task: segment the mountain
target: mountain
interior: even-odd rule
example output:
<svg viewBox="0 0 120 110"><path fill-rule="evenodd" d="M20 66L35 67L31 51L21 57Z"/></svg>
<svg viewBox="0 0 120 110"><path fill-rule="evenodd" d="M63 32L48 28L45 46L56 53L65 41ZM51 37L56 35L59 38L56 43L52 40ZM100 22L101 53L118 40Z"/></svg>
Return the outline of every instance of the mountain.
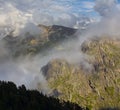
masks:
<svg viewBox="0 0 120 110"><path fill-rule="evenodd" d="M46 51L44 50L51 48L49 47L54 47L56 45L60 42L64 40L76 37L74 34L75 34L77 30L72 28L61 26L55 25L51 26L39 25L38 26L42 31L39 36L35 36L31 35L28 33L23 37L24 36L18 36L14 37L13 38L12 33L9 35L8 35L2 39L5 43L6 48L9 50L12 55L10 56L14 56L25 55L38 53L43 50Z"/></svg>
<svg viewBox="0 0 120 110"><path fill-rule="evenodd" d="M58 97L67 101L73 102L88 108L91 110L97 110L101 108L109 108L106 110L119 110L120 106L120 55L120 40L116 40L108 38L102 37L104 38L98 39L90 40L83 43L81 49L83 53L90 56L88 60L89 61L87 61L91 68L90 69L86 69L82 63L78 65L74 65L69 63L65 60L61 59L57 59L50 61L47 65L42 68L43 75L45 76L49 83L50 87L54 90L59 91L57 92L61 94L56 97Z"/></svg>
<svg viewBox="0 0 120 110"><path fill-rule="evenodd" d="M85 108L89 108L91 110L119 110L120 106L120 51L120 40L118 39L112 39L111 37L107 36L101 36L100 38L90 39L88 39L88 41L83 42L80 48L80 52L84 55L89 57L85 60L85 62L83 58L81 63L73 64L69 62L63 58L59 59L54 58L49 61L46 59L49 62L41 68L41 71L47 81L52 93L49 95L58 98L61 100L69 101L70 102L75 103ZM17 56L24 55L22 56L31 55L35 55L38 53L42 54L45 51L57 46L58 45L62 42L71 39L77 38L76 34L77 30L72 28L61 26L55 25L51 26L39 25L37 26L42 30L40 34L41 35L36 36L30 35L32 34L28 33L27 32L25 36L15 36L17 37L12 36L12 33L8 35L1 40L1 41L5 42L5 46L8 51L9 49L9 55L13 57L13 58L17 58ZM38 83L38 88L40 88L39 85Z"/></svg>

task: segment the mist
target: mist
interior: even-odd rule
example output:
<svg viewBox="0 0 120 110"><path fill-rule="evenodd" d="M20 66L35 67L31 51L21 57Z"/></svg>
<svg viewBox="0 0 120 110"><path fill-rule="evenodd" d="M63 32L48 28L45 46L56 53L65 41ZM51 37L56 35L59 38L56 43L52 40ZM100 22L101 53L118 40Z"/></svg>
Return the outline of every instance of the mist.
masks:
<svg viewBox="0 0 120 110"><path fill-rule="evenodd" d="M22 56L16 59L10 58L9 55L9 51L5 48L5 44L2 42L0 42L0 80L11 81L15 82L18 85L25 84L26 87L30 89L38 89L43 92L47 94L51 91L44 76L43 76L41 72L41 68L47 64L50 61L54 59L64 59L70 63L77 65L81 64L84 68L85 70L89 70L91 71L93 67L89 64L88 60L90 56L87 55L80 50L80 45L81 47L82 43L93 38L100 38L104 36L106 36L112 38L120 38L120 24L119 26L120 14L119 16L120 11L117 5L117 1L115 0L96 0L94 10L100 14L101 18L98 22L93 23L88 26L82 33L80 28L76 34L78 35L77 39L65 41L60 44L61 48L63 49L54 48L47 51L47 54L38 54L34 56L31 57L27 56ZM0 39L4 38L7 35L12 31L13 31L13 35L14 37L18 36L19 37L24 36L28 31L32 35L38 36L41 32L41 31L37 26L38 24L51 25L55 24L57 25L61 25L69 27L74 27L78 21L79 20L79 16L74 15L76 14L69 13L70 7L56 6L54 1L50 0L36 0L34 3L34 0L30 0L26 1L22 0L21 1L15 0L11 1L9 0L3 1L5 0L1 0L0 3L1 8L0 9ZM38 88L38 84L41 86ZM48 9L48 11L45 10Z"/></svg>
<svg viewBox="0 0 120 110"><path fill-rule="evenodd" d="M82 38L80 38L80 41L81 43L85 41L86 40L90 40L92 38L97 38L108 37L114 39L118 38L119 40L120 36L120 30L119 32L120 27L119 22L120 17L119 12L120 14L120 9L118 8L117 1L115 0L96 0L95 4L94 9L101 17L99 22L94 23L89 26L87 30L83 33Z"/></svg>
<svg viewBox="0 0 120 110"><path fill-rule="evenodd" d="M22 1L15 0L9 1L11 0L1 0L0 3L0 31L0 39L2 39L6 36L10 34L14 37L25 37L26 33L28 33L33 36L39 36L41 32L41 29L36 26L40 24L49 25L61 25L69 27L74 27L76 24L79 18L77 15L69 12L71 8L70 6L65 7L61 5L57 5L55 1L49 0L36 0L34 3L34 0L26 0L28 1L20 0ZM42 86L38 89L46 93L50 90L48 87L47 82L45 78L42 74L41 72L41 68L45 65L51 60L57 58L61 58L59 59L65 58L72 62L76 62L74 58L74 60L69 60L73 58L72 54L73 50L74 50L77 56L80 56L78 51L76 51L75 47L69 49L70 43L74 43L72 41L68 42L68 43L63 43L64 48L66 48L67 49L59 51L56 49L49 50L48 54L46 56L42 55L37 55L32 57L26 56L20 56L19 58L15 59L10 57L9 54L9 50L5 49L5 45L4 41L0 42L0 78L1 80L12 81L16 83L18 85L25 84L27 88L32 89L37 89L38 82ZM70 56L68 57L67 53L68 54L69 52ZM69 50L70 51L66 52L68 48ZM65 44L67 44L66 47L65 46Z"/></svg>

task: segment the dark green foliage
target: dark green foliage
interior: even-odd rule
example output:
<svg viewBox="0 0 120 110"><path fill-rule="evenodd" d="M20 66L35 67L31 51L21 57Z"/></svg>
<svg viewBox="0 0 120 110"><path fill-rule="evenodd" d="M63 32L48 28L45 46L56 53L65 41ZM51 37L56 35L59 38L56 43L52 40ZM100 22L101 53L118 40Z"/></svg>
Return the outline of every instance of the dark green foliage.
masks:
<svg viewBox="0 0 120 110"><path fill-rule="evenodd" d="M102 108L99 110L120 110L119 108Z"/></svg>
<svg viewBox="0 0 120 110"><path fill-rule="evenodd" d="M23 85L17 88L15 84L11 82L6 82L0 81L0 110L82 110L84 109L80 107L76 104L68 102L67 102L62 101L61 103L59 99L56 99L51 97L47 97L40 93L36 90L26 90L25 86Z"/></svg>

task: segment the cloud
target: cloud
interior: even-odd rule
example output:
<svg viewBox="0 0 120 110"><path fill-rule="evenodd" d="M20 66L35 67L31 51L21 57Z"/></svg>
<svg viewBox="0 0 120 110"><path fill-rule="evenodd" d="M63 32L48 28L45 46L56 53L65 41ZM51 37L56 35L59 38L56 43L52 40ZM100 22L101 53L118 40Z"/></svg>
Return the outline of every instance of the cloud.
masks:
<svg viewBox="0 0 120 110"><path fill-rule="evenodd" d="M76 40L72 41L64 42L60 45L64 47L64 50L60 51L56 50L50 50L46 56L38 55L33 57L27 58L22 57L22 58L14 60L8 59L1 63L0 64L0 79L5 80L11 80L13 81L19 85L21 84L25 84L28 88L37 88L37 84L40 82L42 87L46 91L48 90L47 83L44 77L40 72L40 68L45 65L51 60L57 58L63 58L65 59L71 63L77 64L81 63L85 69L91 69L92 65L87 62L87 60L88 56L80 52L80 44L89 39L90 38L97 37L95 36L100 37L105 35L110 36L119 36L120 34L120 30L119 32L120 27L119 25L120 15L118 14L119 10L116 7L113 0L109 0L111 1L109 3L104 1L98 0L95 5L95 10L101 14L99 15L102 15L100 22L90 25L83 35L80 32L79 36L80 40ZM39 33L39 29L35 26L40 23L47 25L57 24L71 27L75 25L77 20L79 20L80 15L77 12L77 15L70 13L71 9L72 9L72 5L67 5L68 2L73 3L73 1L67 0L65 4L66 8L65 6L61 4L65 1L61 0L62 3L55 5L56 3L52 0L36 0L36 2L33 0L27 0L29 1L21 0L20 1L16 0L11 1L9 0L1 0L0 3L1 6L0 11L0 17L2 18L0 24L1 29L8 31L15 30L14 32L15 36L18 34L24 33L30 30L31 34ZM80 6L80 10L83 7L84 11L92 10L94 3L92 2L82 2L83 6ZM3 59L3 56L10 55L4 49L4 45L0 46L0 60ZM108 8L108 11L106 11L106 8ZM73 5L77 5L77 2L76 4Z"/></svg>
<svg viewBox="0 0 120 110"><path fill-rule="evenodd" d="M39 34L40 30L38 29L36 25L40 24L51 25L56 24L66 26L73 27L78 19L78 17L71 13L71 4L69 7L67 4L65 8L61 3L57 2L59 4L55 5L55 1L51 0L35 0L37 1L31 0L1 0L0 3L1 8L0 9L0 19L1 17L0 26L0 31L1 35L0 36L0 40L12 31L14 31L13 34L14 36L18 36L20 37L27 32L29 32L34 35ZM62 54L60 54L60 57L55 50L52 54L52 56L42 56L38 55L38 57L34 55L34 58L30 58L26 57L18 58L16 60L9 58L9 52L4 46L4 42L2 45L0 41L0 79L9 81L7 80L13 81L18 85L24 84L28 87L26 88L30 88L34 89L37 88L37 85L40 81L43 91L46 92L49 88L47 87L47 83L44 77L40 72L40 68L48 63L48 61L59 56L60 59Z"/></svg>
<svg viewBox="0 0 120 110"><path fill-rule="evenodd" d="M1 8L0 9L0 19L1 17L0 26L0 32L3 33L8 33L13 30L14 30L14 35L16 35L20 33L21 29L22 29L27 26L24 26L29 23L33 23L33 24L37 25L41 23L41 24L50 25L56 24L60 25L73 27L75 25L77 18L74 18L77 16L73 16L72 12L73 4L72 6L73 1L70 1L72 2L66 0L66 3L62 1L56 1L58 2L51 0L35 0L37 1L31 0L12 0L13 1L7 0L1 0L0 3ZM9 26L9 29L7 29L8 32L5 31L5 28L8 28ZM2 37L3 37L7 34L3 34ZM63 15L63 19L62 17ZM66 20L66 24L65 22ZM66 4L67 3L69 4Z"/></svg>
<svg viewBox="0 0 120 110"><path fill-rule="evenodd" d="M94 11L94 7L95 3L91 1L81 1L80 4L80 10L81 8L83 12L87 12Z"/></svg>
<svg viewBox="0 0 120 110"><path fill-rule="evenodd" d="M81 4L84 8L89 9L93 9L95 4L96 3L88 1L84 1L82 2L81 3Z"/></svg>
<svg viewBox="0 0 120 110"><path fill-rule="evenodd" d="M120 38L120 30L119 32L120 27L119 23L120 17L119 12L120 14L120 9L118 7L117 1L115 0L96 0L94 8L97 13L99 13L99 14L101 17L99 21L94 23L95 24L91 24L80 39L80 41L81 43L92 38L100 38L105 36L111 38Z"/></svg>
<svg viewBox="0 0 120 110"><path fill-rule="evenodd" d="M23 58L16 59L18 60L14 60L8 59L1 62L3 63L0 63L0 80L11 81L15 82L18 86L24 84L29 89L37 89L38 87L38 83L42 84L40 85L42 86L38 89L40 90L44 93L47 93L49 90L47 83L44 77L40 72L40 70L41 66L39 61L41 61L37 59L37 57L29 59L27 57L25 58L21 57ZM43 61L42 63L44 63Z"/></svg>
<svg viewBox="0 0 120 110"><path fill-rule="evenodd" d="M94 8L101 16L105 16L111 14L114 10L114 12L117 11L116 6L117 0L96 0L96 4Z"/></svg>

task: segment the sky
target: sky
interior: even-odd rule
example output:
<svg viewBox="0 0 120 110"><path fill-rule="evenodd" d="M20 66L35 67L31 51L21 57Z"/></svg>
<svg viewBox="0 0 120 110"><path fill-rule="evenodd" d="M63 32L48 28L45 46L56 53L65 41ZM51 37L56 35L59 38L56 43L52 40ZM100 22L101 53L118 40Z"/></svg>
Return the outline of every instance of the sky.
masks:
<svg viewBox="0 0 120 110"><path fill-rule="evenodd" d="M10 5L14 7L14 9L16 9L22 12L23 13L27 12L29 14L29 18L31 13L33 17L33 13L34 11L34 15L36 18L35 13L38 14L44 13L42 14L48 14L49 16L49 14L53 15L54 14L56 16L62 13L66 13L66 12L70 14L76 14L83 15L91 17L98 17L99 15L98 13L94 11L95 1L97 0L0 0L0 12L4 12L4 11L5 9L4 8L8 7L11 8ZM119 6L119 4L120 0L117 0ZM3 9L4 9L3 11L2 9Z"/></svg>
<svg viewBox="0 0 120 110"><path fill-rule="evenodd" d="M28 27L29 27L29 24L32 23L36 25L40 24L49 25L53 25L53 24L66 26L69 27L73 27L77 24L75 23L81 19L80 16L86 15L91 17L92 15L96 16L96 14L93 10L94 5L94 1L90 0L89 1L87 0L0 0L0 36L3 36L0 38L2 38L8 33L14 30L15 35L19 34L19 32L21 29L26 30L23 28Z"/></svg>
<svg viewBox="0 0 120 110"><path fill-rule="evenodd" d="M32 23L36 25L40 24L49 25L53 25L53 24L57 25L61 25L69 27L73 27L75 26L77 22L81 20L81 16L86 16L98 20L96 19L100 19L100 17L99 13L94 10L95 2L97 0L0 0L0 33L2 33L0 36L4 36L7 35L3 33L9 33L12 29L13 32L13 29L16 36L22 28L23 29L30 26L30 23ZM120 10L120 0L118 0L117 4ZM103 1L108 1L106 0L100 0ZM110 1L115 1L113 0L107 0Z"/></svg>
<svg viewBox="0 0 120 110"><path fill-rule="evenodd" d="M61 0L59 1L63 1L61 4L63 5L67 5L71 7L71 12L83 14L87 15L88 13L90 16L90 13L93 14L94 9L93 9L95 4L94 1L95 0L66 0L66 3L65 1L64 3L65 0ZM94 11L94 13L95 13L95 12Z"/></svg>
<svg viewBox="0 0 120 110"><path fill-rule="evenodd" d="M86 16L93 17L97 18L100 17L98 13L94 10L95 2L97 0L58 0L55 2L59 4L60 5L61 5L65 7L70 7L68 8L72 7L71 8L70 12L73 13L77 13L78 15L78 13ZM118 5L119 8L120 6L120 0L116 0ZM109 1L111 0L107 0Z"/></svg>
<svg viewBox="0 0 120 110"><path fill-rule="evenodd" d="M57 2L59 3L60 1L60 4L66 7L68 6L71 7L71 12L73 13L77 13L82 14L86 16L98 18L99 16L99 14L94 10L95 2L97 0L58 0ZM119 8L120 6L120 0L116 0L118 5Z"/></svg>

